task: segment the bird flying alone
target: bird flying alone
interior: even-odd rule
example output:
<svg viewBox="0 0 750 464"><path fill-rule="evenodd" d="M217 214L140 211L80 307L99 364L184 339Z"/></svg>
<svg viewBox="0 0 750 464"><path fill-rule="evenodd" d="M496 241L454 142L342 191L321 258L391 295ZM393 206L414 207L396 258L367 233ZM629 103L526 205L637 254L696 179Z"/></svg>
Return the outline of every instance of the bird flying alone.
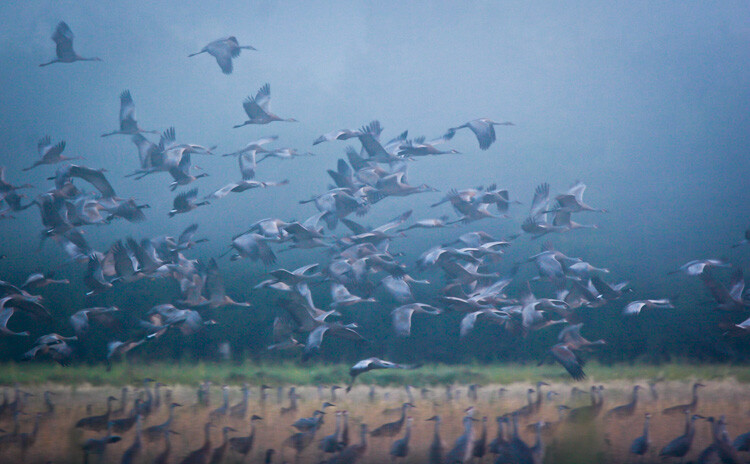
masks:
<svg viewBox="0 0 750 464"><path fill-rule="evenodd" d="M38 65L41 67L56 63L71 63L77 61L102 61L101 58L95 57L88 58L78 55L73 48L73 44L74 34L67 24L62 20L57 26L51 38L56 43L56 58L48 62Z"/></svg>
<svg viewBox="0 0 750 464"><path fill-rule="evenodd" d="M233 70L233 64L232 59L238 57L243 49L252 50L258 50L250 45L243 46L239 45L237 38L233 36L229 36L211 42L198 52L190 54L188 57L192 57L206 52L215 58L219 66L224 74L231 74Z"/></svg>

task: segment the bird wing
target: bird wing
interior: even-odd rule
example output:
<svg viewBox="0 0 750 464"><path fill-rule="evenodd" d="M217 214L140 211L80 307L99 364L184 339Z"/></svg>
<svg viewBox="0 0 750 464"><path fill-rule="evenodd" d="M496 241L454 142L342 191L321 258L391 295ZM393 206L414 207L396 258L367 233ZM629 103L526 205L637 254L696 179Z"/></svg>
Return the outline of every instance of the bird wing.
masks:
<svg viewBox="0 0 750 464"><path fill-rule="evenodd" d="M487 150L496 139L496 133L492 124L481 120L473 120L468 123L469 128L475 135L479 143L480 149Z"/></svg>
<svg viewBox="0 0 750 464"><path fill-rule="evenodd" d="M732 274L730 283L729 294L734 300L738 301L742 300L743 293L745 286L743 271L740 269L738 269Z"/></svg>
<svg viewBox="0 0 750 464"><path fill-rule="evenodd" d="M460 337L465 337L473 329L477 319L479 315L483 313L483 311L477 311L466 314L463 318L460 323Z"/></svg>
<svg viewBox="0 0 750 464"><path fill-rule="evenodd" d="M193 238L198 228L198 224L194 223L185 228L181 233L178 239L178 244L186 244L190 242Z"/></svg>
<svg viewBox="0 0 750 464"><path fill-rule="evenodd" d="M213 302L219 302L223 301L226 294L225 287L219 271L217 263L215 259L211 258L209 262L208 270L205 283L205 287L208 292L209 300Z"/></svg>
<svg viewBox="0 0 750 464"><path fill-rule="evenodd" d="M225 49L215 51L217 52L212 53L221 69L224 74L231 74L233 70L233 66L232 57L229 51Z"/></svg>
<svg viewBox="0 0 750 464"><path fill-rule="evenodd" d="M186 210L190 208L191 200L194 199L197 194L197 190L192 190L190 191L181 193L176 196L173 201L173 208L177 211L182 211ZM191 195L194 191L195 195Z"/></svg>
<svg viewBox="0 0 750 464"><path fill-rule="evenodd" d="M305 349L305 353L310 353L316 350L319 350L323 340L323 337L330 327L329 325L324 324L319 326L315 329L309 333L306 344Z"/></svg>
<svg viewBox="0 0 750 464"><path fill-rule="evenodd" d="M586 377L581 365L580 361L576 355L564 344L557 344L552 347L550 351L553 358L564 367L569 374L576 380L582 380Z"/></svg>
<svg viewBox="0 0 750 464"><path fill-rule="evenodd" d="M73 44L74 34L67 24L62 20L57 26L52 36L52 40L56 43L56 53L58 58L71 57L75 55L73 48Z"/></svg>
<svg viewBox="0 0 750 464"><path fill-rule="evenodd" d="M243 180L249 180L255 178L255 168L257 167L256 158L256 152L254 149L253 151L246 153L241 154L239 157L239 167Z"/></svg>
<svg viewBox="0 0 750 464"><path fill-rule="evenodd" d="M587 186L580 181L578 181L568 190L567 194L573 196L579 203L583 203L583 194Z"/></svg>
<svg viewBox="0 0 750 464"><path fill-rule="evenodd" d="M85 166L71 165L69 173L71 177L77 177L82 179L94 186L98 190L99 190L104 198L110 198L117 195L112 186L106 178L101 170L97 170L86 167Z"/></svg>
<svg viewBox="0 0 750 464"><path fill-rule="evenodd" d="M11 316L14 314L15 310L13 307L8 307L6 308L3 304L0 310L0 327L6 327L7 329L7 324Z"/></svg>
<svg viewBox="0 0 750 464"><path fill-rule="evenodd" d="M120 130L126 132L135 132L138 130L134 104L130 90L124 90L120 96L121 104L119 117L120 123Z"/></svg>
<svg viewBox="0 0 750 464"><path fill-rule="evenodd" d="M387 223L380 226L374 229L373 228L373 232L377 232L384 233L391 229L396 227L400 225L406 221L412 214L412 210L409 210L392 219L392 220Z"/></svg>
<svg viewBox="0 0 750 464"><path fill-rule="evenodd" d="M414 312L414 306L410 304L397 308L392 311L392 322L397 335L406 337L410 335L411 322L411 318Z"/></svg>
<svg viewBox="0 0 750 464"><path fill-rule="evenodd" d="M558 335L558 341L565 343L573 343L577 345L582 341L585 341L580 334L580 330L583 324L579 322L578 324L570 325L562 329Z"/></svg>
<svg viewBox="0 0 750 464"><path fill-rule="evenodd" d="M270 108L270 84L266 83L259 89L255 97L256 104L260 106L264 112L268 112Z"/></svg>
<svg viewBox="0 0 750 464"><path fill-rule="evenodd" d="M716 301L721 304L725 304L731 301L731 295L730 293L723 284L716 280L711 270L708 266L699 276L706 286Z"/></svg>
<svg viewBox="0 0 750 464"><path fill-rule="evenodd" d="M52 147L51 141L51 137L48 135L43 137L39 140L37 145L38 153L40 157L43 157L47 150Z"/></svg>
<svg viewBox="0 0 750 464"><path fill-rule="evenodd" d="M549 199L549 184L545 182L541 184L536 188L534 196L532 202L530 210L530 217L535 217L541 214L545 210L546 210Z"/></svg>
<svg viewBox="0 0 750 464"><path fill-rule="evenodd" d="M66 141L61 141L55 145L52 145L44 147L44 152L42 156L43 160L50 162L55 162L60 156L64 150L66 146Z"/></svg>

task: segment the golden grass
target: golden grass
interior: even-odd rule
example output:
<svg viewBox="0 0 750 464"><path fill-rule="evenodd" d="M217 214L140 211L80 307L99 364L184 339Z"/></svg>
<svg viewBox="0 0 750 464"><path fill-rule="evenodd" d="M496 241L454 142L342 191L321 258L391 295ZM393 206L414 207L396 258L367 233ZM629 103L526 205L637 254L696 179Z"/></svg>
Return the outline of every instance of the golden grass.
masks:
<svg viewBox="0 0 750 464"><path fill-rule="evenodd" d="M641 434L644 412L654 412L652 432L653 450L646 462L658 462L655 454L665 443L683 433L683 416L661 416L660 411L667 406L689 402L691 380L660 381L656 386L660 397L653 399L648 391L643 392L638 410L633 417L606 421L601 417L590 424L577 426L565 425L546 441L548 463L636 462L627 454L631 441ZM26 456L26 462L81 462L80 444L86 439L102 434L72 428L78 419L87 415L86 408L90 405L93 414L102 413L105 398L111 394L119 398L119 388L82 384L74 386L46 385L24 387L36 395L30 399L21 423L22 431L30 431L35 411L44 410L40 394L46 388L59 393L54 399L58 406L54 417L44 422L36 443ZM447 402L443 385L431 388L426 399L421 398L418 390L414 390L417 408L409 412L414 418L411 451L407 463L425 462L427 448L432 438L432 423L424 420L437 413L443 417L442 437L448 448L461 432L461 419L464 409L471 405L477 408L477 417L489 416L489 441L495 434L494 417L514 410L525 404L528 381L503 384L507 391L501 394L498 384L483 384L476 404L467 399L465 385L455 385L456 399ZM298 417L308 416L331 394L325 388L322 398L314 386L299 386L296 391L302 396L297 413L282 415L280 409L288 400L277 403L276 392L271 390L265 403L260 402L257 388L253 388L248 415L255 413L265 418L258 425L255 448L246 462L262 462L263 453L269 448L280 449L281 442L294 431L290 426ZM194 386L171 385L172 398L185 406L178 408L174 428L179 434L172 439L172 463L203 444L203 425L208 419L209 411L221 403L221 394L217 387L212 388L211 407L197 407ZM352 442L357 440L358 423L367 423L371 428L394 420L398 416L383 414L384 410L397 407L407 399L405 388L393 386L377 388L374 403L368 399L369 385L358 385L347 395L339 390L335 408L350 411ZM700 379L708 385L701 393L698 413L705 415L727 415L730 434L734 436L750 429L748 387L734 379L710 380ZM556 404L567 404L573 407L586 404L587 398L570 399L571 384L567 382L552 382L544 391L554 390L560 395L550 402L546 400L539 414L522 422L522 434L529 444L534 438L524 425L537 420L557 420ZM597 378L594 383L605 385L605 410L628 401L633 381L625 379L607 381ZM370 439L368 453L361 462L377 463L389 461L388 451L394 438ZM323 457L317 448L317 439L334 432L334 417L331 410L313 445L302 453L299 463L317 463ZM118 462L122 453L133 441L134 429L124 434L123 441L111 446L102 462ZM694 446L687 458L692 459L710 443L707 423L699 422ZM228 424L239 431L233 435L247 435L250 422L227 417L215 421L219 428ZM163 441L145 444L139 462L150 462L163 448ZM19 462L21 456L17 446L0 448L0 462ZM163 406L145 420L145 426L161 423L166 417L167 409ZM242 398L239 388L231 387L229 403L234 404ZM212 434L213 446L220 445L221 434L216 429ZM13 423L6 416L0 423L0 427L10 430ZM294 451L286 448L283 458L293 463ZM226 463L240 462L239 457L229 452ZM591 382L576 385L585 389Z"/></svg>

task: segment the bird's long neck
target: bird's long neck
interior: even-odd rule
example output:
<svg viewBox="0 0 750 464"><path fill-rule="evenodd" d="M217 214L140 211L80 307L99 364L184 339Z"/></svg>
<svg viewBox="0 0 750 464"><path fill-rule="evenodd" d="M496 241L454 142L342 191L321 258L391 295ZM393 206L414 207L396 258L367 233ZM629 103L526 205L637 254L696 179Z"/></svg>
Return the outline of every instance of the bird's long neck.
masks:
<svg viewBox="0 0 750 464"><path fill-rule="evenodd" d="M539 451L543 449L543 444L541 436L541 430L542 428L540 424L537 424L536 428L536 433L535 440L534 449Z"/></svg>
<svg viewBox="0 0 750 464"><path fill-rule="evenodd" d="M696 386L693 387L692 396L692 400L690 404L691 407L693 408L697 405L698 401L698 387Z"/></svg>
<svg viewBox="0 0 750 464"><path fill-rule="evenodd" d="M363 427L361 430L360 437L360 446L363 450L367 447L367 443L366 439L367 433L366 428Z"/></svg>
<svg viewBox="0 0 750 464"><path fill-rule="evenodd" d="M160 385L158 384L157 383L154 389L155 395L155 404L159 404L161 399L160 396Z"/></svg>
<svg viewBox="0 0 750 464"><path fill-rule="evenodd" d="M412 425L411 421L407 421L406 430L404 438L405 442L408 444L410 438Z"/></svg>
<svg viewBox="0 0 750 464"><path fill-rule="evenodd" d="M336 422L334 436L338 438L340 434L341 428L340 429L341 421L341 415L339 414L337 414L336 418Z"/></svg>
<svg viewBox="0 0 750 464"><path fill-rule="evenodd" d="M49 413L53 413L54 411L55 406L54 405L51 401L49 394L45 395L45 402L47 409L47 410Z"/></svg>
<svg viewBox="0 0 750 464"><path fill-rule="evenodd" d="M638 397L637 394L638 389L636 388L634 388L632 394L630 405L630 407L634 407L636 406Z"/></svg>
<svg viewBox="0 0 750 464"><path fill-rule="evenodd" d="M504 420L498 420L497 423L497 431L496 440L500 442L505 441L504 426Z"/></svg>
<svg viewBox="0 0 750 464"><path fill-rule="evenodd" d="M402 423L405 421L406 415L407 406L405 405L401 407L403 408L402 409L400 418L398 422L401 423Z"/></svg>
<svg viewBox="0 0 750 464"><path fill-rule="evenodd" d="M210 440L210 427L208 423L204 428L204 443L203 448L210 448L211 441Z"/></svg>
<svg viewBox="0 0 750 464"><path fill-rule="evenodd" d="M229 398L228 393L228 389L224 389L223 392L223 407L226 408L228 407Z"/></svg>
<svg viewBox="0 0 750 464"><path fill-rule="evenodd" d="M648 440L649 426L650 418L647 417L644 422L643 435L646 440Z"/></svg>
<svg viewBox="0 0 750 464"><path fill-rule="evenodd" d="M439 441L440 439L440 420L435 420L434 429L434 441Z"/></svg>
<svg viewBox="0 0 750 464"><path fill-rule="evenodd" d="M30 437L31 435L32 440L36 438L39 429L40 421L40 417L38 414L35 419L34 425Z"/></svg>

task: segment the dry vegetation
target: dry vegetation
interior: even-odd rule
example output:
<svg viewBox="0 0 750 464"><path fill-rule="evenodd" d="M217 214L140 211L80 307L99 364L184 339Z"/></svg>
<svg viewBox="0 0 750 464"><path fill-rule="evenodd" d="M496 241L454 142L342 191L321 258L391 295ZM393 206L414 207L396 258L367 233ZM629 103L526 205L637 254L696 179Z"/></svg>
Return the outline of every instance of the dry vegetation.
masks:
<svg viewBox="0 0 750 464"><path fill-rule="evenodd" d="M655 401L648 391L643 392L638 410L633 417L605 422L601 417L591 424L562 427L547 441L547 462L563 463L606 462L632 462L627 452L631 441L641 433L644 412L654 412L652 435L655 451L682 432L684 419L680 416L664 416L659 413L666 406L689 402L691 381L661 381L657 385L659 398ZM56 391L57 412L43 423L35 445L28 451L25 461L33 463L56 462L81 462L82 456L79 447L84 440L101 434L72 428L76 420L87 415L87 406L96 414L102 412L106 396L112 394L119 397L119 389L112 387L40 385L26 388L36 395L30 399L21 423L22 432L32 429L33 412L44 410L40 394L46 389ZM461 432L460 424L464 409L472 404L466 397L466 386L456 386L459 396L451 402L445 400L445 386L431 387L428 399L421 399L417 388L415 392L417 408L411 411L415 424L410 455L406 462L425 462L427 448L432 436L432 423L423 420L435 414L443 416L442 436L448 447ZM257 413L265 419L259 423L255 446L247 462L261 462L266 448L279 449L282 440L292 433L291 423L298 417L309 416L321 403L316 387L309 386L296 389L302 397L297 414L281 415L280 408L288 402L278 403L275 390L270 391L265 404L260 403L256 388L252 392L248 414ZM203 444L203 424L207 421L209 411L221 403L219 388L212 388L211 407L197 407L195 386L169 386L173 399L185 406L177 409L175 429L181 434L173 437L171 462L177 462L190 451ZM750 430L750 396L747 386L732 380L703 381L708 385L702 392L697 411L705 416L726 414L731 436ZM408 398L403 388L391 387L377 388L375 403L369 401L367 385L359 385L348 395L339 392L335 407L350 410L352 439L356 441L358 424L363 422L375 426L394 420L398 416L383 414L384 409L397 407ZM525 392L529 383L504 384L507 391L501 394L498 385L484 385L475 404L479 416L489 416L489 440L495 435L494 418L518 408L525 403ZM561 393L554 400L545 402L540 414L523 422L527 423L541 419L556 420L556 404L583 405L588 401L585 396L575 400L570 399L571 383L555 383L544 389ZM633 382L615 380L601 383L605 386L605 410L628 401ZM393 438L372 439L364 462L389 462L388 450ZM122 453L133 441L134 429L124 434L123 441L110 447L103 462L118 462ZM693 449L687 458L692 458L711 442L707 423L700 421ZM235 435L247 435L250 422L227 417L216 421L217 426L231 425L239 431ZM22 458L17 446L0 448L0 462L18 462ZM150 462L164 448L161 442L146 445L139 462ZM302 454L300 462L318 463L322 457L316 442ZM166 419L167 407L163 406L146 419L145 426L159 423ZM333 414L329 414L316 439L333 432L334 425ZM241 395L238 388L231 388L230 404L239 402ZM12 422L6 416L0 424L1 428L12 429ZM212 447L220 444L220 432L214 430ZM293 450L285 449L283 457L291 462L294 456ZM240 457L229 452L227 463L240 462ZM524 437L530 444L533 440L532 434L524 429ZM649 454L647 461L658 461L655 454ZM329 392L325 389L324 398L329 399ZM275 462L283 462L280 455Z"/></svg>

